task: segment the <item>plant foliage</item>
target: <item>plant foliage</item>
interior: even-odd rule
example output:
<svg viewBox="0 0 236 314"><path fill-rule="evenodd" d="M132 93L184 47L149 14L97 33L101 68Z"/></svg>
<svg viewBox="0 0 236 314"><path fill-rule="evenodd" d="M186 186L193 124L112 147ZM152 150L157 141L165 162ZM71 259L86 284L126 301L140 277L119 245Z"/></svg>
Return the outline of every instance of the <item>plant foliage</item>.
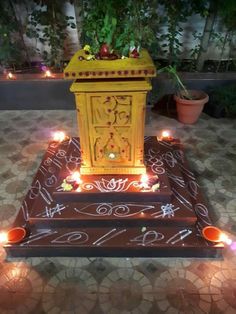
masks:
<svg viewBox="0 0 236 314"><path fill-rule="evenodd" d="M158 73L168 73L168 74L172 81L173 85L174 86L179 97L183 97L188 99L192 99L192 98L187 89L183 83L177 71L176 66L169 65L159 70ZM183 94L182 92L183 90Z"/></svg>
<svg viewBox="0 0 236 314"><path fill-rule="evenodd" d="M147 0L143 1L139 0L135 1L119 0L106 0L102 2L97 0L84 0L81 12L82 20L82 33L81 40L83 44L89 44L94 52L98 51L100 46L104 43L108 44L113 49L121 55L127 55L131 47L149 46L155 41L155 30L154 26L158 23L159 19L156 11L157 5L157 1L153 0Z"/></svg>
<svg viewBox="0 0 236 314"><path fill-rule="evenodd" d="M154 59L165 59L170 64L180 67L183 54L187 52L191 60L190 70L196 69L201 70L208 57L208 46L217 48L218 56L216 71L221 69L226 70L231 66L235 67L233 57L235 53L236 23L236 11L235 0L227 0L222 4L221 0L103 0L17 0L0 0L0 63L3 67L19 65L30 64L31 58L36 52L48 65L59 66L63 58L63 47L68 34L68 28L76 28L74 17L66 15L64 9L67 2L74 4L80 14L77 24L81 44L89 44L92 48L93 52L97 52L103 43L108 44L110 51L114 50L119 56L128 55L132 47L144 47L148 49ZM204 27L200 29L187 29L191 23L190 19L194 15L201 16ZM188 34L192 31L193 45L191 50L185 47L186 29ZM42 43L42 49L38 49L38 43ZM29 38L34 40L27 44Z"/></svg>
<svg viewBox="0 0 236 314"><path fill-rule="evenodd" d="M36 4L29 17L29 24L27 34L29 37L37 39L40 42L47 47L49 47L49 51L45 49L42 56L43 58L48 64L56 67L60 65L60 62L63 58L63 48L64 42L67 36L67 27L76 28L74 21L74 17L65 15L64 10L63 2L59 0L34 0L35 4Z"/></svg>
<svg viewBox="0 0 236 314"><path fill-rule="evenodd" d="M236 117L236 84L230 84L228 85L215 88L212 88L209 92L212 105L216 107L218 111L224 111L224 112L226 116L231 118Z"/></svg>
<svg viewBox="0 0 236 314"><path fill-rule="evenodd" d="M21 63L22 57L25 58L24 52L25 48L21 39L20 41L19 30L19 26L14 10L13 2L6 0L0 0L0 13L1 11L0 18L0 64L5 67L8 67L14 63L15 65Z"/></svg>

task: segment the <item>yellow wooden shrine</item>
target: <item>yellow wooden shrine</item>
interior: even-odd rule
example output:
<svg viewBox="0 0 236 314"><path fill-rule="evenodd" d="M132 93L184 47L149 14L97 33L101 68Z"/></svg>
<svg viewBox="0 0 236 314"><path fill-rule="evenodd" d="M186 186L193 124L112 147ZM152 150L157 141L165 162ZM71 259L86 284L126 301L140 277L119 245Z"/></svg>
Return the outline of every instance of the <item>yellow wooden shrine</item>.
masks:
<svg viewBox="0 0 236 314"><path fill-rule="evenodd" d="M139 58L118 59L113 61L107 60L78 60L82 52L79 50L73 57L64 71L64 77L67 79L75 79L69 90L75 94L82 159L81 174L141 174L146 172L143 158L146 97L147 93L151 88L150 78L156 75L155 67L147 51L142 49Z"/></svg>

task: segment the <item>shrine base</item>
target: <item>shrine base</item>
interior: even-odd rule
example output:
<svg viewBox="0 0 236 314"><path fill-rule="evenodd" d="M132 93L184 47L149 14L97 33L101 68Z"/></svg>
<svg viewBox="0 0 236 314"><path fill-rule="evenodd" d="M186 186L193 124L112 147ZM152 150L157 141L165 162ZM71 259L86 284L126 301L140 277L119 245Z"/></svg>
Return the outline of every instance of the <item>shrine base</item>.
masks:
<svg viewBox="0 0 236 314"><path fill-rule="evenodd" d="M81 162L79 138L73 138L62 143L51 142L40 165L29 191L20 209L16 219L14 225L26 228L27 234L25 238L21 243L4 245L9 256L90 256L131 257L220 257L224 245L207 242L201 235L202 228L212 224L209 211L193 172L189 169L185 159L183 148L179 142L157 141L156 137L145 137L145 164L149 175L157 175L160 179L160 189L149 196L137 190L138 176L120 175L94 175L84 177L82 198L78 193L71 198L65 195L64 199L58 199L58 193L63 192L61 186L62 182L71 172L79 170Z"/></svg>

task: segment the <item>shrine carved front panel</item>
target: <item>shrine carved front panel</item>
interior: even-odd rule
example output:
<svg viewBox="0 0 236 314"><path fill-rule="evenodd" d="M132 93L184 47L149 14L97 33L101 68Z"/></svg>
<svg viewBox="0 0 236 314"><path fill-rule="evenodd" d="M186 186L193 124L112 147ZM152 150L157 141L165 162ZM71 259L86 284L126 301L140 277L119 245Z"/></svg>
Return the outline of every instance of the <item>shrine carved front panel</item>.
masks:
<svg viewBox="0 0 236 314"><path fill-rule="evenodd" d="M132 147L133 143L133 112L132 95L106 95L105 96L101 95L89 95L86 103L90 105L87 107L90 130L90 146L92 154L92 164L95 166L123 164L127 166L133 164L134 155Z"/></svg>

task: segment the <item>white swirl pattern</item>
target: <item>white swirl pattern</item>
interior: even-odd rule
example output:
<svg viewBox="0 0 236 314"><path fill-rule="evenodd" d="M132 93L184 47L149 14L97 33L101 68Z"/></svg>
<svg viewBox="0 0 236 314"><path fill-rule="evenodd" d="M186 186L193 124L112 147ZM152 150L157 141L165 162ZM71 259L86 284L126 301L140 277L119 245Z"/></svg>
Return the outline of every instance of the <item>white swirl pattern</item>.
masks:
<svg viewBox="0 0 236 314"><path fill-rule="evenodd" d="M159 175L164 174L165 172L164 164L160 157L158 157L159 151L155 151L154 149L149 149L147 154L145 155L145 159L148 166L150 166L153 173Z"/></svg>
<svg viewBox="0 0 236 314"><path fill-rule="evenodd" d="M79 231L75 231L73 232L69 232L62 235L52 240L51 243L62 244L80 244L80 245L87 242L89 238L88 234L85 232Z"/></svg>
<svg viewBox="0 0 236 314"><path fill-rule="evenodd" d="M129 181L128 178L124 179L117 179L113 178L109 180L102 178L101 180L97 180L93 182L88 183L84 183L81 185L83 190L87 190L87 191L95 189L99 190L101 192L124 192L128 190L131 187L139 188L139 182L137 181Z"/></svg>
<svg viewBox="0 0 236 314"><path fill-rule="evenodd" d="M81 208L74 207L74 210L79 213L91 216L105 216L126 217L131 217L139 214L142 212L148 211L156 207L152 205L144 205L146 204L139 205L135 203L131 204L122 204L114 205L111 203L93 203ZM95 211L94 209L94 204L96 207ZM131 206L132 208L132 213L131 210ZM136 211L133 210L135 209Z"/></svg>

